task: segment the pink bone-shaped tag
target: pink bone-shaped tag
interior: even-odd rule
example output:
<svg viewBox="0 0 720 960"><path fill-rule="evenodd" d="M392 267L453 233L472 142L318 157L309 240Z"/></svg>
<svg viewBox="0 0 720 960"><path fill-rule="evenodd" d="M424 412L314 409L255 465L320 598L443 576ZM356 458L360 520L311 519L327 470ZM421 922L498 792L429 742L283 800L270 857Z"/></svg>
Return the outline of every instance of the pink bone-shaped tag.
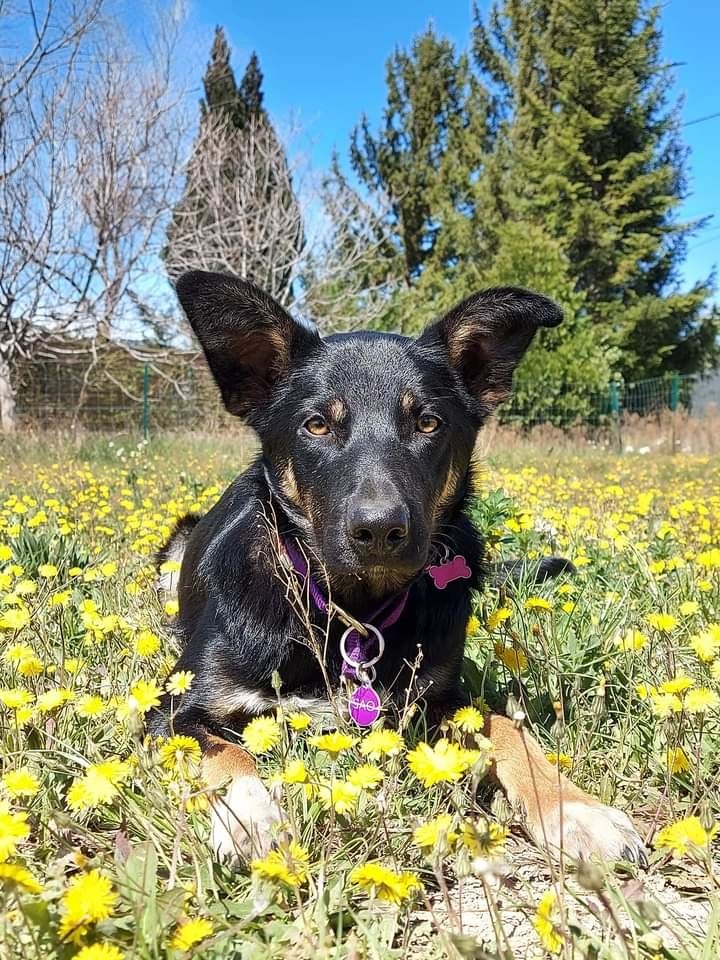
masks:
<svg viewBox="0 0 720 960"><path fill-rule="evenodd" d="M436 565L427 566L427 571L433 580L437 589L443 590L450 583L460 579L469 579L472 574L470 569L464 556L460 555L455 555L450 561Z"/></svg>

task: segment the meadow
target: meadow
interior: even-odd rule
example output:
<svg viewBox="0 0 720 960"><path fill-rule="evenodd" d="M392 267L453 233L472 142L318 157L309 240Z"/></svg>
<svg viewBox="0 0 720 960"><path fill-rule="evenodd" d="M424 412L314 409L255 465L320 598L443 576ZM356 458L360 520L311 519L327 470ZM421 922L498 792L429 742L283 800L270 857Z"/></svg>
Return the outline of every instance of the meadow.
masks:
<svg viewBox="0 0 720 960"><path fill-rule="evenodd" d="M288 814L288 828L271 854L238 871L214 862L207 845L209 797L199 777L199 745L186 736L153 743L144 734L143 718L165 688L179 698L194 677L173 673L175 601L158 593L152 556L179 515L207 510L252 452L247 439L233 437L136 442L99 437L75 445L41 437L0 445L0 891L0 958L111 960L195 956L211 958L542 958L709 960L720 955L720 870L714 838L720 818L720 458L694 455L659 456L568 450L487 457L478 473L474 513L494 558L564 554L577 566L577 574L538 586L524 583L512 591L487 587L469 623L465 679L474 703L448 719L439 744L425 744L422 717L409 708L398 730L316 729L307 715L278 712L251 724L243 737ZM647 873L630 864L558 864L528 843L520 821L487 777L492 751L478 732L487 704L501 704L531 727L559 768L600 799L629 811L652 852Z"/></svg>

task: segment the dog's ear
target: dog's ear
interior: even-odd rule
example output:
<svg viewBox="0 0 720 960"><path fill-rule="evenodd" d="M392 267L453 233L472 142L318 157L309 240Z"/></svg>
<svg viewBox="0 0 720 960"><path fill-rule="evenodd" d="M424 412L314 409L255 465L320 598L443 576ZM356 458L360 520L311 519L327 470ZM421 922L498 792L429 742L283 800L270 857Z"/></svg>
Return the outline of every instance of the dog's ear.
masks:
<svg viewBox="0 0 720 960"><path fill-rule="evenodd" d="M178 298L202 347L226 408L232 414L244 416L266 401L274 384L298 357L320 345L321 341L318 335L295 321L273 298L249 282L232 276L202 271L192 271L182 275L176 284Z"/></svg>
<svg viewBox="0 0 720 960"><path fill-rule="evenodd" d="M562 321L562 312L554 302L543 296L520 288L500 287L479 292L462 301L440 320L427 327L417 341L421 346L444 350L451 365L460 375L470 393L490 412L509 395L514 371L539 327L554 327Z"/></svg>

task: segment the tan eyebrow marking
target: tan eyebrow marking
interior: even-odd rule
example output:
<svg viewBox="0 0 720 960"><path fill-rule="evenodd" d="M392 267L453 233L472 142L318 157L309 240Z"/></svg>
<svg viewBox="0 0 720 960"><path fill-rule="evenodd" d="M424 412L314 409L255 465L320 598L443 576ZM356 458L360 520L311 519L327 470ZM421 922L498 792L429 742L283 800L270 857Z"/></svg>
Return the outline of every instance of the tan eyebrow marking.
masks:
<svg viewBox="0 0 720 960"><path fill-rule="evenodd" d="M408 390L404 392L401 398L401 406L406 413L411 413L416 404L416 398L412 391Z"/></svg>
<svg viewBox="0 0 720 960"><path fill-rule="evenodd" d="M347 409L344 401L340 398L335 398L329 402L328 408L331 418L338 423L343 421L347 415Z"/></svg>

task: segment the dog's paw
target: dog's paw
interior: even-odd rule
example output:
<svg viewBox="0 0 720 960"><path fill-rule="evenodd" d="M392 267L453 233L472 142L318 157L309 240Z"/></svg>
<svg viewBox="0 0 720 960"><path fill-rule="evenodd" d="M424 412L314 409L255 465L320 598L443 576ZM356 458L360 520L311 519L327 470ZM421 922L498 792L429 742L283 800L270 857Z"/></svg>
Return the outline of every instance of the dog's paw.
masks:
<svg viewBox="0 0 720 960"><path fill-rule="evenodd" d="M545 811L540 821L533 825L532 832L537 843L548 846L555 855L560 852L576 860L595 856L608 861L628 860L644 867L648 866L647 851L641 838L627 815L619 809L589 800L566 800L562 805L558 802Z"/></svg>
<svg viewBox="0 0 720 960"><path fill-rule="evenodd" d="M215 798L212 802L211 825L211 845L217 859L228 862L233 866L267 854L271 848L277 826L284 819L280 808L258 776L242 776L233 780L224 796Z"/></svg>

